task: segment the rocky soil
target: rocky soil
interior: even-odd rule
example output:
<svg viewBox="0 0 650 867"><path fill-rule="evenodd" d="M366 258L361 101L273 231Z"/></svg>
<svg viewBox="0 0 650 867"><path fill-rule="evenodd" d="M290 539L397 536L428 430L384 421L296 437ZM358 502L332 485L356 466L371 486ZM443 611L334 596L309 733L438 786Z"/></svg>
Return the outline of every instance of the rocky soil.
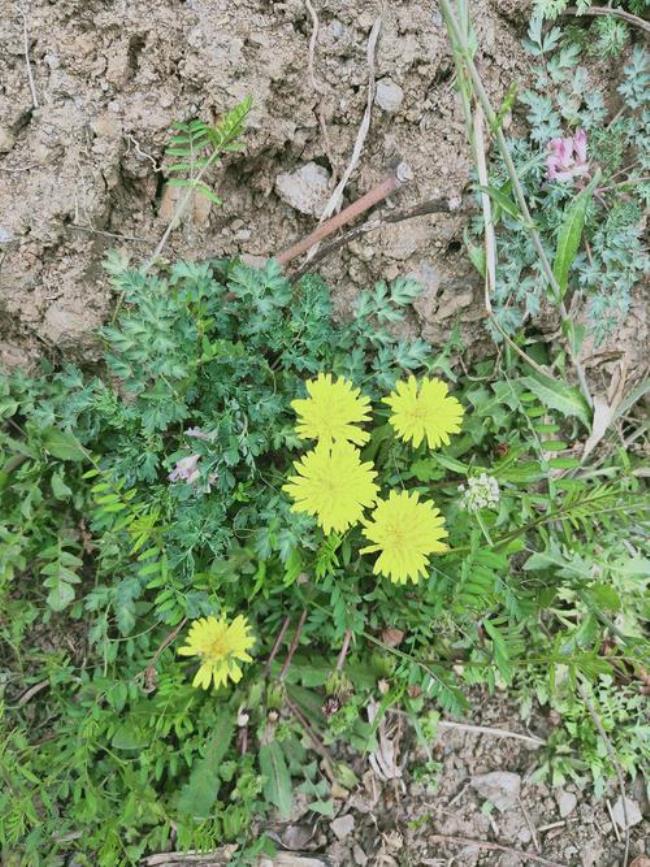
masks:
<svg viewBox="0 0 650 867"><path fill-rule="evenodd" d="M176 190L166 188L161 165L171 123L178 119L215 119L249 93L255 100L242 155L233 155L212 179L225 202L220 209L199 198L165 250L167 257L245 254L262 258L278 252L313 228L323 201L347 166L366 102L368 78L367 40L374 21L381 14L382 22L376 57L377 97L362 159L347 188L345 201L352 201L385 177L397 160L408 162L414 181L384 206L405 208L432 197L458 198L468 183L470 168L460 108L453 86L453 65L436 4L410 0L390 4L360 0L321 0L312 81L309 72L309 45L314 23L303 0L57 0L0 0L0 360L6 364L22 363L49 347L86 357L92 355L93 331L106 315L112 301L101 263L107 250L117 246L136 261L152 253L173 211ZM461 246L466 214L427 215L365 236L322 264L323 273L337 288L342 305L373 280L415 272L426 286L420 309L422 332L438 344L459 318L467 338L475 340L481 293ZM525 28L526 3L486 0L476 5L476 25L483 50L482 73L497 102L512 80L527 73L520 38ZM306 203L295 196L306 171ZM25 53L27 43L34 88L32 96ZM326 142L318 120L321 113L327 128Z"/></svg>

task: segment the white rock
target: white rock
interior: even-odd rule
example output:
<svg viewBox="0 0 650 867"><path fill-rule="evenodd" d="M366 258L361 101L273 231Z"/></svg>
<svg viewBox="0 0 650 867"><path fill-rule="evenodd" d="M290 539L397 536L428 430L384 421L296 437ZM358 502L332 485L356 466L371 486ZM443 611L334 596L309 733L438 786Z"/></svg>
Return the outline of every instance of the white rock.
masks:
<svg viewBox="0 0 650 867"><path fill-rule="evenodd" d="M476 776L471 779L471 786L483 797L488 800L499 810L503 812L515 806L518 802L521 786L521 779L519 775L511 772L493 772Z"/></svg>
<svg viewBox="0 0 650 867"><path fill-rule="evenodd" d="M577 796L571 792L560 789L555 795L558 806L560 817L564 819L572 813L577 804Z"/></svg>
<svg viewBox="0 0 650 867"><path fill-rule="evenodd" d="M394 113L398 111L402 103L404 97L404 93L401 87L390 78L384 78L377 83L376 92L376 102L386 113Z"/></svg>
<svg viewBox="0 0 650 867"><path fill-rule="evenodd" d="M638 824L642 821L642 814L637 803L629 798L625 798L625 803L627 815L627 823L630 828ZM620 795L612 809L613 818L620 828L624 830L626 825L623 809L623 799Z"/></svg>
<svg viewBox="0 0 650 867"><path fill-rule="evenodd" d="M350 814L342 816L335 819L330 823L330 828L335 835L339 840L343 840L354 830L355 822L354 817Z"/></svg>
<svg viewBox="0 0 650 867"><path fill-rule="evenodd" d="M328 198L330 174L325 168L314 162L308 162L295 171L290 173L286 172L276 176L275 189L279 197L293 208L303 213L318 217L322 212Z"/></svg>

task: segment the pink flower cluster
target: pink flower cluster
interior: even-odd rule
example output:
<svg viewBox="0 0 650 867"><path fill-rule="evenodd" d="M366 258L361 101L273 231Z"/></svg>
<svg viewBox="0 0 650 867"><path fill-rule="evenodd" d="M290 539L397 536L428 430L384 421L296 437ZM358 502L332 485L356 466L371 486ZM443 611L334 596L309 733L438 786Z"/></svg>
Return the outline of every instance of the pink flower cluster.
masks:
<svg viewBox="0 0 650 867"><path fill-rule="evenodd" d="M577 177L582 177L589 174L589 164L587 160L587 136L584 130L578 129L572 137L552 139L549 143L548 148L549 152L546 160L548 180L570 181Z"/></svg>

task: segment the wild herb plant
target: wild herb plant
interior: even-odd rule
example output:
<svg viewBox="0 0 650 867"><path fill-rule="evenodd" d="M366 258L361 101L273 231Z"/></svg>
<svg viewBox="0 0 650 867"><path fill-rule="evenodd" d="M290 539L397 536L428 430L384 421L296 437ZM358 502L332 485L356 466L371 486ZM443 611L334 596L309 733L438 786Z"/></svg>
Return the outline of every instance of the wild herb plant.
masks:
<svg viewBox="0 0 650 867"><path fill-rule="evenodd" d="M412 282L398 281L361 295L351 321L334 323L328 288L313 276L292 287L273 262L260 271L235 262L178 263L157 275L126 269L115 257L110 264L116 291L124 298L118 320L103 331L106 370L95 376L72 368L8 378L2 384L1 492L4 769L12 785L2 793L0 830L5 863L38 864L45 858L72 856L81 864L135 864L143 854L172 847L207 849L234 839L244 861L271 844L264 836L247 837L253 820L272 808L288 816L294 787L308 794L314 815L333 815L330 783L310 752L315 732L329 753L328 775L351 788L355 772L335 757L339 741L362 751L374 747L376 727L368 718L369 701L377 701L383 712L398 702L416 722L432 700L441 712L461 713L469 706L466 690L473 685L548 683L549 695L560 679L566 692L578 681L602 691L605 677L633 682L648 660L643 589L649 570L637 457L615 454L598 473L582 467L574 453L589 420L583 398L568 386L559 391L511 357L474 366L471 378L448 382L463 413L461 429L444 441L410 439L387 396L414 375L419 389L448 369L448 358L419 341L400 340L386 327L401 318L419 290ZM325 532L316 514L292 511L294 464L313 449L300 422L309 383L326 373L365 396L359 459L373 466L382 501L399 492L439 508L447 550L432 552L407 584L393 582L372 550L372 507L360 525ZM577 729L567 723L559 752L549 752L547 761L583 762L570 748L595 735L583 716ZM617 715L621 736L638 731L637 717ZM238 619L247 632L223 632Z"/></svg>
<svg viewBox="0 0 650 867"><path fill-rule="evenodd" d="M536 62L532 70L532 87L519 95L529 127L529 136L508 143L523 190L549 260L557 264L570 230L576 239L570 263L567 259L563 290L565 299L573 299L574 319L581 317L598 345L614 332L629 313L633 295L643 283L650 269L650 258L643 242L644 215L650 196L648 170L650 149L649 104L650 55L640 46L633 47L627 55L616 90L619 104L614 115L608 115L605 96L581 61L584 51L557 26L544 31L540 16L532 19L526 46ZM496 321L511 335L529 318L538 315L544 303L558 304L512 195L512 182L502 166L497 164L491 190L495 204L499 251L494 299ZM475 230L482 231L482 219L474 221ZM576 349L581 338L574 333L573 342Z"/></svg>

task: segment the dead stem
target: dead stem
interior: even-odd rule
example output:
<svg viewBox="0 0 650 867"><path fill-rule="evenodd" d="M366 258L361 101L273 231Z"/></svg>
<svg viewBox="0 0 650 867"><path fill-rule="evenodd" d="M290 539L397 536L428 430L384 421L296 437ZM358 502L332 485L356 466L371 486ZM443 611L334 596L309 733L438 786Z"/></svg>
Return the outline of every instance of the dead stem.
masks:
<svg viewBox="0 0 650 867"><path fill-rule="evenodd" d="M302 613L297 626L286 658L279 676L279 681L283 682L285 678L292 660L297 648L301 634L307 615L307 609L304 609Z"/></svg>
<svg viewBox="0 0 650 867"><path fill-rule="evenodd" d="M346 630L344 637L343 642L337 661L335 671L340 672L343 670L349 647L352 635L352 630Z"/></svg>
<svg viewBox="0 0 650 867"><path fill-rule="evenodd" d="M23 44L29 85L32 101L33 108L38 110L39 104L29 55L30 47L30 42L28 28L28 19L26 10L23 2L19 2L19 11L22 18L23 26Z"/></svg>
<svg viewBox="0 0 650 867"><path fill-rule="evenodd" d="M300 241L278 254L276 258L281 265L285 265L308 250L313 246L362 214L386 198L410 179L410 170L402 162L395 172L359 199L339 213L320 225L312 232Z"/></svg>
<svg viewBox="0 0 650 867"><path fill-rule="evenodd" d="M565 15L573 15L577 17L588 16L610 16L617 17L631 25L650 33L650 23L635 15L624 10L616 8L591 6L580 10L576 7L567 7L562 14Z"/></svg>
<svg viewBox="0 0 650 867"><path fill-rule="evenodd" d="M283 640L290 622L290 617L286 616L284 621L277 636L268 659L265 666L265 674L269 674L268 673Z"/></svg>
<svg viewBox="0 0 650 867"><path fill-rule="evenodd" d="M305 730L311 741L314 751L320 755L323 761L323 767L326 775L331 782L335 781L331 760L326 748L318 737L307 719L296 705L286 696L285 703L287 707Z"/></svg>
<svg viewBox="0 0 650 867"><path fill-rule="evenodd" d="M555 861L551 861L540 856L525 851L486 841L482 841L464 837L436 834L427 836L427 842L446 843L456 845L471 846L475 846L483 849L517 855L520 859L529 860L550 867L565 867L567 866Z"/></svg>

